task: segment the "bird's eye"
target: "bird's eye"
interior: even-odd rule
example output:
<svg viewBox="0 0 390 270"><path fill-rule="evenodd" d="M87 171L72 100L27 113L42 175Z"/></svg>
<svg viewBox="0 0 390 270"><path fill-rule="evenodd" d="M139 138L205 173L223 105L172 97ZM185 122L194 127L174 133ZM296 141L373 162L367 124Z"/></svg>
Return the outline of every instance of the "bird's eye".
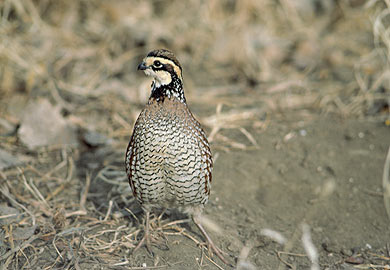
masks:
<svg viewBox="0 0 390 270"><path fill-rule="evenodd" d="M160 61L159 60L155 60L153 64L155 67L160 67L162 65Z"/></svg>

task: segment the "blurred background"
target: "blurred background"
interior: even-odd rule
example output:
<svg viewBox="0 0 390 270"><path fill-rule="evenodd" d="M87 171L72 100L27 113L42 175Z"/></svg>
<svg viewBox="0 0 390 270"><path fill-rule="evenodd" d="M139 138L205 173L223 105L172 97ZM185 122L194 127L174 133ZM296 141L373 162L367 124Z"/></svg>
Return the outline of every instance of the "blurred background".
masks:
<svg viewBox="0 0 390 270"><path fill-rule="evenodd" d="M326 0L276 1L227 0L197 1L110 1L53 1L3 0L1 4L0 83L2 106L2 115L10 115L6 105L23 97L28 99L43 96L73 115L75 110L84 110L88 103L118 97L129 105L145 101L149 93L138 86L144 79L135 69L137 64L148 51L157 48L168 48L176 53L183 66L187 93L196 97L189 99L195 102L199 99L211 101L225 95L239 94L235 101L248 103L255 100L261 100L271 109L306 107L317 109L322 112L334 112L350 116L371 116L381 114L383 118L388 117L389 74L388 66L389 60L388 11L386 1L363 1L359 0L341 1ZM17 116L11 114L8 121L17 122Z"/></svg>
<svg viewBox="0 0 390 270"><path fill-rule="evenodd" d="M390 127L390 2L386 0L219 0L201 1L81 0L77 1L29 0L1 0L0 6L0 187L0 222L6 229L0 231L0 261L4 259L3 267L12 266L16 269L30 259L42 266L59 267L68 263L77 269L75 259L63 258L69 251L71 228L96 224L118 227L129 221L129 214L121 211L126 207L139 214L130 205L136 207L124 175L123 158L134 122L149 96L151 80L135 69L150 49L167 48L174 52L182 65L186 96L191 108L206 129L217 162L215 173L220 179L230 177L222 171L238 163L234 159L257 157L265 142L270 141L270 152L282 149L293 151L287 144L291 139L305 137L310 130L304 126L317 117L325 117L316 135L321 136L330 129L339 131L342 136L330 139L331 146L339 140L367 139L367 150L381 156L367 156L368 160L378 158L374 170L380 175ZM134 247L125 236L133 233L130 225L120 241L102 248L96 233L92 244L82 251L85 259L99 251L103 261L119 260L121 249ZM26 250L25 258L11 248L24 243L33 243L34 237L50 241L57 236L63 239L58 250L51 255L58 259L39 260L34 251ZM339 187L337 176L344 168L328 169L313 162L313 172L333 181L318 183ZM237 200L244 198L251 187L238 186L233 178L224 191L221 183L215 185L223 201L229 201L229 190L244 188L242 194L238 191ZM260 165L265 171L275 169L276 174L283 174L291 164L283 165L279 158L295 160L296 156L285 153L274 161ZM251 260L260 266L265 257L256 253ZM246 232L237 236L242 243L254 236ZM322 139L318 137L307 146L315 148ZM252 219L258 226L265 219L257 220L254 209ZM218 200L212 204L211 214L218 210ZM21 230L19 235L12 235L12 226ZM254 170L249 179L257 179L259 172ZM110 224L99 221L109 221L112 213L117 215ZM234 233L240 227L236 224L230 224ZM232 252L237 255L242 248L238 245ZM270 261L264 269L276 269ZM380 212L381 222L385 223L385 214ZM24 212L23 218L10 218ZM356 179L345 175L346 182ZM331 127L329 123L340 123L338 127ZM276 216L273 225L281 223ZM342 126L351 120L352 126ZM119 257L109 257L115 251ZM84 239L77 235L78 244ZM380 137L370 136L377 131ZM293 177L300 179L299 172ZM334 152L328 159L334 159Z"/></svg>

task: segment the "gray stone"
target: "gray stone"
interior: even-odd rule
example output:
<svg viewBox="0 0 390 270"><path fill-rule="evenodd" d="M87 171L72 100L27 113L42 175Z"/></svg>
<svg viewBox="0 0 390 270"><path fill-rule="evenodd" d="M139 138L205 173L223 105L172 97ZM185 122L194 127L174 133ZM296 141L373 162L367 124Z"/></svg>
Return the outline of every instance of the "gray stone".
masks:
<svg viewBox="0 0 390 270"><path fill-rule="evenodd" d="M28 104L25 109L18 134L22 142L32 149L42 146L57 145L77 145L77 136L75 127L69 123L60 113L60 109L51 105L46 99L39 99Z"/></svg>
<svg viewBox="0 0 390 270"><path fill-rule="evenodd" d="M93 131L86 131L83 137L84 142L90 146L92 147L96 147L105 145L109 143L109 142L108 138L104 135L100 133Z"/></svg>

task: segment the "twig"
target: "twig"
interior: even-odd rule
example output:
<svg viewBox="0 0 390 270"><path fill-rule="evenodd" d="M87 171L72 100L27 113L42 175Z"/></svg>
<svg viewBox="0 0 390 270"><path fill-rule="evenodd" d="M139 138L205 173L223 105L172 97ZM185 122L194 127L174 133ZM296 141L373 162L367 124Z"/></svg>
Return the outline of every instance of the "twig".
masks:
<svg viewBox="0 0 390 270"><path fill-rule="evenodd" d="M374 196L382 197L385 195L381 192L373 191L366 189L362 189L363 192L369 195Z"/></svg>
<svg viewBox="0 0 390 270"><path fill-rule="evenodd" d="M360 269L374 269L372 268L389 269L390 267L390 265L378 265L370 264L366 264L364 265L356 265L353 267Z"/></svg>
<svg viewBox="0 0 390 270"><path fill-rule="evenodd" d="M23 249L32 242L38 238L38 236L36 235L34 235L29 238L29 239L25 241L21 244L17 246L16 246L0 257L0 261L5 259L12 255L12 254L17 252L21 249Z"/></svg>
<svg viewBox="0 0 390 270"><path fill-rule="evenodd" d="M6 234L7 236L8 234L8 239L9 237L8 241L10 244L12 250L14 248L14 244L13 233L12 234L13 228L11 223L9 226L9 228L8 230L8 226L4 226L4 227Z"/></svg>
<svg viewBox="0 0 390 270"><path fill-rule="evenodd" d="M241 127L239 129L247 138L254 146L258 147L258 145L255 139L254 138L245 128Z"/></svg>
<svg viewBox="0 0 390 270"><path fill-rule="evenodd" d="M24 253L23 249L20 250L20 251L24 257L25 257L26 261L25 265L28 264L30 265L30 269L31 268L31 264L29 259L27 255ZM26 267L21 267L21 269L25 268Z"/></svg>
<svg viewBox="0 0 390 270"><path fill-rule="evenodd" d="M83 216L87 214L87 211L85 210L76 210L78 211L69 212L71 213L66 213L65 216L67 218L73 216Z"/></svg>
<svg viewBox="0 0 390 270"><path fill-rule="evenodd" d="M380 255L370 252L367 253L375 257L377 257L384 260L390 260L390 257L385 257L387 256Z"/></svg>
<svg viewBox="0 0 390 270"><path fill-rule="evenodd" d="M283 259L282 260L281 254L278 250L277 255L278 259L283 263L292 269L294 269L294 266Z"/></svg>
<svg viewBox="0 0 390 270"><path fill-rule="evenodd" d="M108 166L99 171L95 178L95 179L99 179L103 180L103 181L113 185L124 186L129 186L128 183L126 183L122 181L117 181L108 179L104 174L108 169L113 168L115 168L112 166Z"/></svg>
<svg viewBox="0 0 390 270"><path fill-rule="evenodd" d="M110 268L116 269L133 270L142 270L155 269L159 269L169 267L183 262L180 262L182 261L178 262L168 265L157 266L153 266L147 267L149 266L143 267L144 266L138 267L129 267L131 268L125 267L106 265ZM127 263L129 263L128 260Z"/></svg>
<svg viewBox="0 0 390 270"><path fill-rule="evenodd" d="M140 224L140 222L138 218L136 216L131 210L126 207L125 206L125 210L132 215L132 216L137 222L138 223Z"/></svg>
<svg viewBox="0 0 390 270"><path fill-rule="evenodd" d="M30 178L29 181L29 183L33 190L37 195L39 199L43 202L45 206L49 209L51 208L41 193L35 185L32 178ZM24 178L25 180L25 177Z"/></svg>
<svg viewBox="0 0 390 270"><path fill-rule="evenodd" d="M225 143L231 146L231 147L243 150L247 149L247 147L246 145L235 141L221 134L217 134L216 137L216 138Z"/></svg>
<svg viewBox="0 0 390 270"><path fill-rule="evenodd" d="M312 264L310 269L313 270L319 270L318 257L318 252L315 246L312 241L310 230L309 226L306 224L302 224L302 231L303 231L301 240L306 253Z"/></svg>
<svg viewBox="0 0 390 270"><path fill-rule="evenodd" d="M205 254L203 255L213 264L214 264L218 269L223 270L225 269L220 266L209 257Z"/></svg>
<svg viewBox="0 0 390 270"><path fill-rule="evenodd" d="M389 148L384 166L383 177L383 195L385 207L389 220L390 218L390 183L389 179L390 169L390 146Z"/></svg>
<svg viewBox="0 0 390 270"><path fill-rule="evenodd" d="M257 269L255 266L248 261L248 257L250 252L252 248L252 244L247 244L245 245L244 245L240 252L238 259L237 265L237 269L244 269L253 270Z"/></svg>
<svg viewBox="0 0 390 270"><path fill-rule="evenodd" d="M109 206L106 214L104 219L103 220L103 221L107 221L110 215L112 210L113 202L111 199L109 202Z"/></svg>
<svg viewBox="0 0 390 270"><path fill-rule="evenodd" d="M388 257L390 257L390 244L388 243L387 242L386 247Z"/></svg>
<svg viewBox="0 0 390 270"><path fill-rule="evenodd" d="M86 211L85 204L86 204L87 196L88 194L91 181L91 177L89 172L87 172L86 177L86 181L84 191L80 199L80 206L81 210L82 210Z"/></svg>
<svg viewBox="0 0 390 270"><path fill-rule="evenodd" d="M18 214L10 214L6 215L0 216L0 219L3 219L15 216L20 215Z"/></svg>
<svg viewBox="0 0 390 270"><path fill-rule="evenodd" d="M80 200L80 210L75 211L68 213L65 214L66 219L67 218L71 216L78 215L87 215L87 211L85 206L90 185L91 181L90 173L87 173L86 177L86 181L85 185L84 190L81 195Z"/></svg>
<svg viewBox="0 0 390 270"><path fill-rule="evenodd" d="M51 266L46 267L45 270L52 269L54 266L55 265L62 259L63 259L63 256L57 256L55 260L51 265ZM66 249L64 249L62 253L64 254L66 253Z"/></svg>
<svg viewBox="0 0 390 270"><path fill-rule="evenodd" d="M292 252L277 251L277 253L282 254L293 256L300 257L307 257L307 254L291 253Z"/></svg>
<svg viewBox="0 0 390 270"><path fill-rule="evenodd" d="M52 192L47 196L46 197L46 201L49 201L58 194L67 186L70 184L67 182L65 182L63 183L59 186Z"/></svg>
<svg viewBox="0 0 390 270"><path fill-rule="evenodd" d="M77 247L77 252L76 256L75 253L73 249L72 244L73 241L72 241L68 243L69 248L71 256L72 256L72 261L76 270L81 270L80 265L79 267L79 263L80 257L78 255L78 249Z"/></svg>
<svg viewBox="0 0 390 270"><path fill-rule="evenodd" d="M162 228L166 228L170 226L180 224L187 223L191 221L191 219L185 219L181 220L178 220L167 223L163 225L162 224Z"/></svg>
<svg viewBox="0 0 390 270"><path fill-rule="evenodd" d="M36 187L33 182L32 178L31 177L29 183L27 183L27 180L22 169L18 167L19 168L17 168L23 180L24 184L26 187L37 200L42 202L46 207L46 208L50 209L50 207L49 205L40 192Z"/></svg>
<svg viewBox="0 0 390 270"><path fill-rule="evenodd" d="M59 170L67 164L67 162L68 161L64 160L59 163L51 170L44 175L43 176L43 177L47 178L51 178L49 177L55 172Z"/></svg>
<svg viewBox="0 0 390 270"><path fill-rule="evenodd" d="M6 197L10 200L11 204L15 205L21 208L27 213L31 216L32 220L32 225L34 226L36 223L36 219L34 215L24 206L16 201L9 192L8 187L4 185L0 188L0 192Z"/></svg>

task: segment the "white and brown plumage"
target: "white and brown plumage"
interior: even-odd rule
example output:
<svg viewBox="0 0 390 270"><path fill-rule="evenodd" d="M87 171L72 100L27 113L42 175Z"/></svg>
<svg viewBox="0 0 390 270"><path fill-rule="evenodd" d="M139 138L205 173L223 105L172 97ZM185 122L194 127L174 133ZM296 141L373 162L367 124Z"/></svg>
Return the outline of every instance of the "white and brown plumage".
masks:
<svg viewBox="0 0 390 270"><path fill-rule="evenodd" d="M150 252L149 227L149 214L153 207L168 208L179 208L190 215L207 240L216 255L226 262L205 231L198 219L209 197L211 185L213 163L208 141L200 124L193 116L186 103L183 89L182 68L173 53L167 50L154 50L148 54L138 68L154 78L151 94L147 104L140 114L135 124L134 129L126 154L126 170L131 188L134 195L146 213L146 223L145 236L140 245L145 241Z"/></svg>

